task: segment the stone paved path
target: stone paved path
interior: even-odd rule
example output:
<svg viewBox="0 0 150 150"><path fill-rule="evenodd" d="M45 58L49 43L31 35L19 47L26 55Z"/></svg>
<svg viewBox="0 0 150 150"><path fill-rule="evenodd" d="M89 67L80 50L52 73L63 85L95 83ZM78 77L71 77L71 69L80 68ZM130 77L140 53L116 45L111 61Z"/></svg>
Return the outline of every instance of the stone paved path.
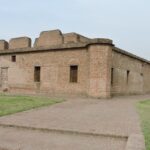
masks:
<svg viewBox="0 0 150 150"><path fill-rule="evenodd" d="M19 139L23 142L21 146L25 148L26 146L28 150L31 148L24 144L28 142L28 145L32 145L32 141L35 145L42 143L48 147L52 146L51 149L57 150L61 149L67 150L67 145L71 147L75 148L77 150L89 150L95 150L99 149L108 150L124 150L125 148L126 138L131 134L141 134L141 130L139 122L139 118L136 111L135 103L140 100L145 100L150 98L150 95L146 95L142 96L133 96L119 97L107 100L85 99L81 98L69 100L62 103L51 106L29 111L24 112L9 116L1 117L0 120L0 124L10 125L17 126L29 127L54 130L87 133L109 135L107 136L103 137L103 136L95 137L94 140L90 139L91 137L83 135L77 135L64 133L60 135L60 133L41 133L37 133L37 131L25 131L20 129L18 130L14 128L6 128L0 127L0 145L7 146L7 142L9 141L10 147L15 145ZM121 136L125 138L112 138L108 136ZM36 147L33 149L37 149Z"/></svg>
<svg viewBox="0 0 150 150"><path fill-rule="evenodd" d="M75 135L56 133L50 133L35 131L25 130L21 130L10 128L0 128L0 139L1 147L4 147L10 150L106 150L124 150L127 140L123 138L119 139L121 138L100 137L96 136L97 137L91 136L79 135Z"/></svg>

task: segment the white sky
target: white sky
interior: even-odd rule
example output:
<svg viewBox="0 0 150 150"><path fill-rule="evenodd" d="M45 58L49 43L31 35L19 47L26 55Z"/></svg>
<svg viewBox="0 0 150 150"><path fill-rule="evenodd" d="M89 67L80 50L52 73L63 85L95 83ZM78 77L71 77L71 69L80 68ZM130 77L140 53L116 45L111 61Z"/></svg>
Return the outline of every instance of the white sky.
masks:
<svg viewBox="0 0 150 150"><path fill-rule="evenodd" d="M9 40L10 38L22 36L28 36L32 38L34 43L35 36L36 38L41 31L49 30L54 29L60 29L63 33L70 32L76 32L82 34L91 38L109 38L113 40L115 45L125 50L147 59L150 60L150 0L0 0L0 39L4 39Z"/></svg>

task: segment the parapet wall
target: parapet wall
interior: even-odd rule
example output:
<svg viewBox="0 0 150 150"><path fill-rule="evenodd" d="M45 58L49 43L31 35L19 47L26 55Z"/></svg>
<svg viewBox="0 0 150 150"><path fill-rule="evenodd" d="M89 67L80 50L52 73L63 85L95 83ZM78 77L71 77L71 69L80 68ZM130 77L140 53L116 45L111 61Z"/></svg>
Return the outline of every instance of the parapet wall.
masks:
<svg viewBox="0 0 150 150"><path fill-rule="evenodd" d="M34 42L34 47L42 47L47 46L58 45L63 44L63 36L60 30L55 30L51 31L47 31L41 32L40 37L36 39L35 44Z"/></svg>
<svg viewBox="0 0 150 150"><path fill-rule="evenodd" d="M33 43L33 48L44 47L48 47L60 45L72 43L84 43L91 42L89 41L93 39L90 39L76 33L70 33L64 34L59 30L52 30L48 31L44 31L40 33L39 37L36 38L34 44ZM8 42L4 40L0 40L0 50L10 50L19 49L32 48L31 46L32 40L31 42L31 38L27 37L16 37L18 38L13 38Z"/></svg>
<svg viewBox="0 0 150 150"><path fill-rule="evenodd" d="M67 43L75 43L82 42L86 42L90 41L90 39L78 34L74 33L68 33L63 35L64 37L64 41L65 45Z"/></svg>
<svg viewBox="0 0 150 150"><path fill-rule="evenodd" d="M8 42L4 40L0 40L0 50L3 50L8 49Z"/></svg>
<svg viewBox="0 0 150 150"><path fill-rule="evenodd" d="M32 43L31 38L27 37L23 37L13 38L8 42L4 40L0 40L0 53L4 54L6 53L15 52L15 49L17 52L21 52L26 51L24 52L31 51L35 51L41 49L41 50L48 49L54 49L54 48L58 49L84 47L90 44L98 44L115 46L113 45L113 41L109 39L99 38L92 39L88 38L76 33L68 33L64 34L59 30L58 29L56 30L44 31L40 33L39 37L36 38L32 48L31 43ZM126 55L150 64L150 62L125 51L118 49L115 48L115 51L117 51ZM20 50L21 49L23 50Z"/></svg>
<svg viewBox="0 0 150 150"><path fill-rule="evenodd" d="M19 38L12 38L9 42L9 49L14 49L27 48L31 48L31 39L28 37L21 37Z"/></svg>
<svg viewBox="0 0 150 150"><path fill-rule="evenodd" d="M27 37L19 37L10 39L10 41L8 42L4 40L0 40L0 50L9 50L22 49L26 49L35 48L33 49L40 48L50 48L55 46L60 47L63 45L65 48L65 46L68 47L68 45L73 44L77 47L81 44L83 43L90 44L96 43L105 44L111 44L112 46L112 40L106 39L96 38L98 39L92 39L88 38L76 33L67 33L63 34L60 30L51 30L49 31L44 31L40 33L39 37L36 38L34 44L33 42L33 47L31 46L32 40L31 42L31 38Z"/></svg>

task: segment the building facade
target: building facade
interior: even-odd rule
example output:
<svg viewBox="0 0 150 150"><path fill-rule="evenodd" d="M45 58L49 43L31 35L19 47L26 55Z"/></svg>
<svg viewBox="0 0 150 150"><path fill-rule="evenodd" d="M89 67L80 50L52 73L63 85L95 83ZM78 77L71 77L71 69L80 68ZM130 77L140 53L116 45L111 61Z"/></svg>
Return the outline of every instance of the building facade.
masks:
<svg viewBox="0 0 150 150"><path fill-rule="evenodd" d="M31 39L27 37L13 38L8 42L4 40L0 40L0 88L1 92L33 94L37 93L53 95L84 95L99 98L109 98L113 95L118 95L141 94L150 93L150 62L118 48L114 46L112 40L106 39L90 39L75 33L70 33L64 34L59 30L54 30L52 31L47 31L41 32L40 36L35 41L33 46L31 46Z"/></svg>

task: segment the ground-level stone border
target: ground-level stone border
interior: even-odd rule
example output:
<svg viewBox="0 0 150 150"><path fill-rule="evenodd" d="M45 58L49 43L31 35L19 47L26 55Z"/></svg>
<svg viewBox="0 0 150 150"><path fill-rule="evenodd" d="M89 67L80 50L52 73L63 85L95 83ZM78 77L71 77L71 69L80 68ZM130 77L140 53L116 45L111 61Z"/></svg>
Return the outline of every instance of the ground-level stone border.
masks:
<svg viewBox="0 0 150 150"><path fill-rule="evenodd" d="M132 134L134 135L130 135L127 142L126 150L145 150L145 143L143 135L137 134Z"/></svg>
<svg viewBox="0 0 150 150"><path fill-rule="evenodd" d="M77 135L94 136L100 136L107 137L116 138L127 139L127 144L125 150L145 150L145 145L144 136L139 134L133 134L128 137L128 136L113 135L111 134L100 134L94 133L82 132L76 131L64 130L52 129L38 128L30 127L20 126L4 124L0 124L1 127L8 128L14 128L26 130L32 130L46 132L54 132L64 134L72 134ZM9 149L1 148L0 146L0 150L7 150Z"/></svg>

